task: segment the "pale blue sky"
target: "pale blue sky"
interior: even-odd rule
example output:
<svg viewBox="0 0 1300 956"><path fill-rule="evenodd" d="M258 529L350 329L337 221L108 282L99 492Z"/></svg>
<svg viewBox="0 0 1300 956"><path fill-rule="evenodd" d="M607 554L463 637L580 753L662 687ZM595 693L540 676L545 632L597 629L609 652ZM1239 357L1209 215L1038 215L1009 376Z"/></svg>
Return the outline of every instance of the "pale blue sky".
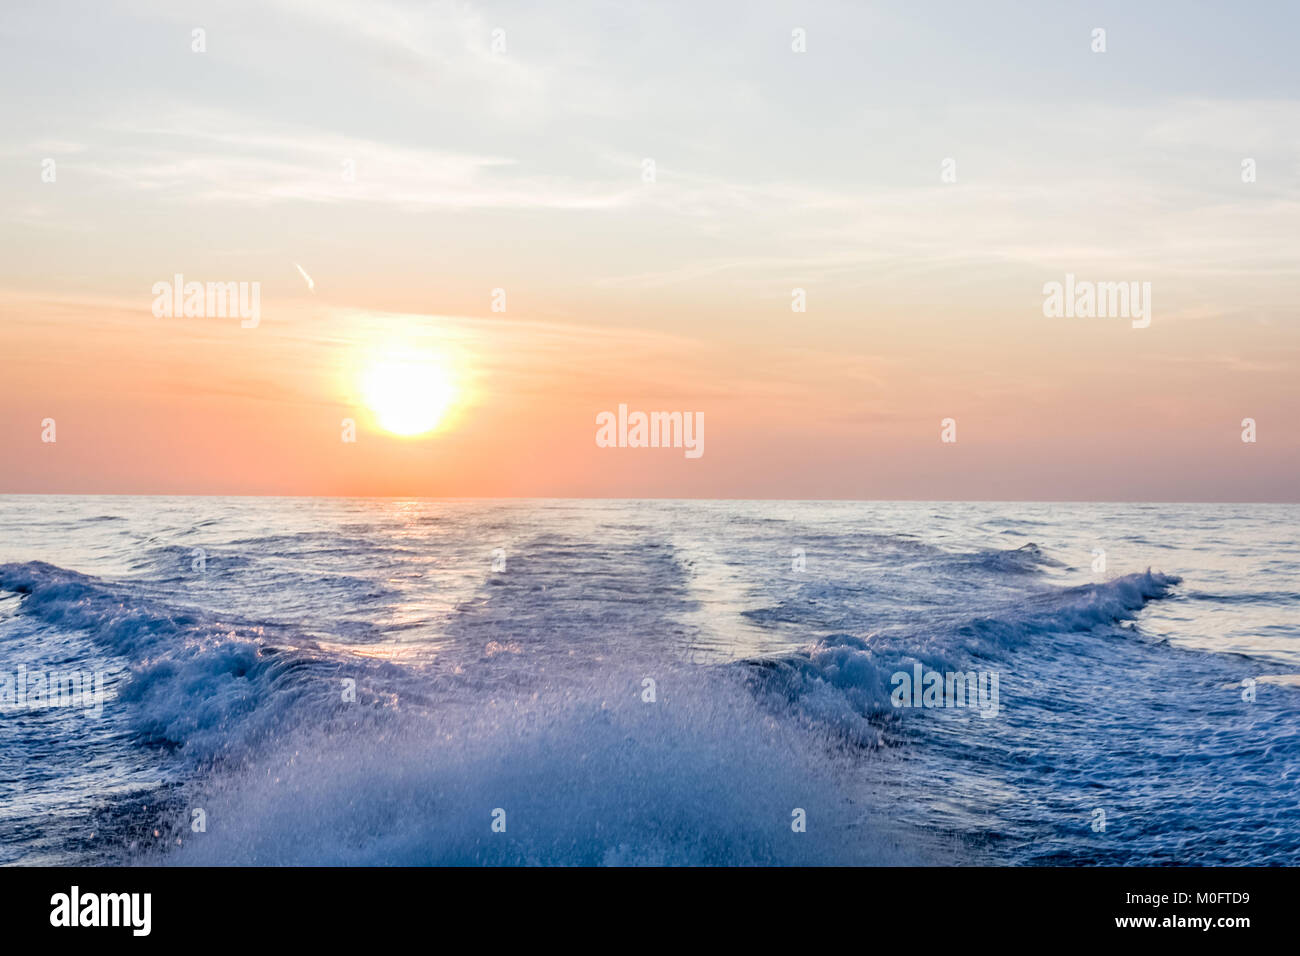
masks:
<svg viewBox="0 0 1300 956"><path fill-rule="evenodd" d="M158 217L191 210L204 221L195 256L217 249L276 255L288 247L346 273L350 257L321 243L325 223L342 224L372 244L392 235L396 260L418 235L441 247L439 224L389 214L454 215L456 237L485 252L505 226L519 243L573 237L542 273L586 284L712 268L757 277L778 261L801 262L828 279L848 268L888 268L900 255L978 274L994 259L1038 268L1047 252L1078 262L1147 260L1146 271L1217 268L1262 278L1296 261L1300 115L1295 4L1123 3L568 3L545 5L329 0L80 3L8 2L0 28L0 84L6 131L0 160L2 277L21 286L59 261L76 235L113 228L134 234L102 279L131 284L184 234L150 246ZM47 155L61 163L60 188L42 190L34 173ZM939 162L956 158L961 194L937 190ZM1238 181L1241 158L1257 159L1260 180L1247 192ZM640 189L640 161L655 158L661 189ZM336 171L345 157L357 161L359 183L346 188ZM791 54L790 30L808 30L808 53ZM207 29L207 53L189 51L193 26ZM1107 29L1107 53L1090 52L1090 31ZM507 54L490 52L492 29L506 32ZM273 214L249 230L245 213L270 206ZM100 280L77 269L69 277L90 289ZM637 229L624 229L619 215L635 210ZM1195 249L1178 250L1177 236L1196 240Z"/></svg>

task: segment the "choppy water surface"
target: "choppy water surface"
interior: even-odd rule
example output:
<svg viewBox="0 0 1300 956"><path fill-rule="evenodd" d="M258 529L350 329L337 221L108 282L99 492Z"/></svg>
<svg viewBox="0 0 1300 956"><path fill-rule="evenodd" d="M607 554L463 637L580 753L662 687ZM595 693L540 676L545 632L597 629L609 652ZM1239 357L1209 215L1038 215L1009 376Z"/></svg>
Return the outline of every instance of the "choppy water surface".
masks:
<svg viewBox="0 0 1300 956"><path fill-rule="evenodd" d="M0 862L355 863L1300 863L1300 553L1297 506L382 500L0 496L0 673L79 671L104 677L103 708L6 706L0 712ZM932 671L997 675L996 716L962 708L894 707L892 675ZM806 815L806 833L791 830L794 809ZM491 831L496 809L505 811L506 832Z"/></svg>

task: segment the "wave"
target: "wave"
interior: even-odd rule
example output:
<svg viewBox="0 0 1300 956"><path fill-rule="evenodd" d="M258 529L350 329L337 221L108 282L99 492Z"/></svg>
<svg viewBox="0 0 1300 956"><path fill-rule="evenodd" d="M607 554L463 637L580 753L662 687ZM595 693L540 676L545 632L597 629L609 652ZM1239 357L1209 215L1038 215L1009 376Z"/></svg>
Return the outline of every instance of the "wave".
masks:
<svg viewBox="0 0 1300 956"><path fill-rule="evenodd" d="M937 616L931 632L880 633L864 637L837 633L787 655L740 662L756 691L820 725L831 727L846 739L860 746L877 746L883 741L884 725L898 719L899 712L890 701L893 674L911 671L915 663L934 671L966 671L972 661L995 660L1027 642L1069 632L1086 632L1132 620L1149 601L1167 597L1182 578L1149 571L1118 577L1108 582L1046 591L1002 608L998 614L945 621Z"/></svg>
<svg viewBox="0 0 1300 956"><path fill-rule="evenodd" d="M124 659L131 675L120 691L139 745L167 752L186 768L178 784L157 795L154 826L140 827L137 807L122 810L122 828L132 831L131 862L352 865L481 864L618 865L929 862L926 851L905 841L880 805L862 797L879 768L854 758L857 747L881 744L882 727L898 715L888 705L889 675L914 661L945 669L975 657L1004 653L1052 631L1085 630L1131 618L1149 601L1167 595L1180 579L1147 571L1103 584L1041 592L992 614L936 619L933 633L836 634L794 653L733 665L698 667L662 664L633 674L628 661L595 657L576 680L571 672L518 685L502 682L497 670L421 671L322 646L299 630L155 600L139 582L112 582L40 562L0 565L0 590L22 595L21 612L55 629L76 628ZM338 690L343 676L356 678L357 703L344 702ZM195 807L207 815L207 833L190 833L188 821ZM496 811L504 811L505 833L492 830ZM806 833L791 829L795 813L807 819ZM645 678L656 681L653 699L645 699ZM1030 551L1012 561L1037 561Z"/></svg>
<svg viewBox="0 0 1300 956"><path fill-rule="evenodd" d="M118 691L119 699L131 705L131 725L143 745L165 749L200 764L240 758L282 728L285 714L296 711L319 721L331 721L340 709L334 702L342 660L326 656L308 636L260 623L219 618L204 611L154 601L140 595L137 584L109 582L42 562L0 565L0 590L22 594L21 612L51 626L82 631L126 663L129 675ZM382 670L393 665L361 659L350 661L349 672Z"/></svg>
<svg viewBox="0 0 1300 956"><path fill-rule="evenodd" d="M948 563L957 566L972 567L982 571L998 574L1029 574L1037 572L1045 567L1058 568L1066 567L1063 563L1048 556L1036 543L1030 542L1022 546L1012 549L987 549L968 554L951 555L947 557Z"/></svg>
<svg viewBox="0 0 1300 956"><path fill-rule="evenodd" d="M0 565L0 590L23 595L22 612L58 627L81 629L126 661L131 675L119 695L133 706L133 723L144 742L206 761L243 751L283 726L287 712L309 713L313 723L330 722L343 712L339 686L346 675L356 680L363 696L368 685L412 689L409 672L396 665L334 650L327 655L313 639L287 627L217 617L205 611L156 602L140 596L133 585L108 582L41 562ZM1120 577L1105 583L1042 591L992 613L971 617L933 616L933 630L876 633L866 636L838 633L784 656L741 662L749 683L765 695L781 695L859 743L879 743L879 730L870 721L891 713L889 676L916 663L935 670L954 670L973 659L1000 657L1022 643L1047 634L1088 630L1130 619L1149 601L1166 596L1182 579L1149 571ZM391 702L391 695L373 693L361 702L381 707ZM1017 549L1014 561L1038 561L1036 550Z"/></svg>

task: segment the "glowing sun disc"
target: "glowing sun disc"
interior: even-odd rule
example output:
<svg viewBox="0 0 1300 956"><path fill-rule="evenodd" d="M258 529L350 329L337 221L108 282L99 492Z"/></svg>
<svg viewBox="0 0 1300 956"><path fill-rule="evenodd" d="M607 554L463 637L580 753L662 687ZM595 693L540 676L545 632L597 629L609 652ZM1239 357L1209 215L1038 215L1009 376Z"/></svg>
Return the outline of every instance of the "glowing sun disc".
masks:
<svg viewBox="0 0 1300 956"><path fill-rule="evenodd" d="M393 434L410 437L430 432L440 424L455 399L456 388L443 364L434 357L411 353L399 356L386 356L372 362L364 371L361 382L362 399L380 427Z"/></svg>

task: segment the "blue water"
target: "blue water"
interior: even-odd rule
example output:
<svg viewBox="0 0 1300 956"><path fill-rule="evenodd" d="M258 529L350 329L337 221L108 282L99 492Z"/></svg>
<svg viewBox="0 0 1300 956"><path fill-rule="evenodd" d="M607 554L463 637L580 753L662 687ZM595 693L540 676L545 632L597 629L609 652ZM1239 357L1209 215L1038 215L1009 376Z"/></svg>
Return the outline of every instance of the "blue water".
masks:
<svg viewBox="0 0 1300 956"><path fill-rule="evenodd" d="M0 862L209 864L708 863L1300 864L1300 548L1296 506L1197 505L369 500L0 496L0 673L76 667L105 677L103 710L0 707ZM922 668L998 675L998 711L893 706L892 674Z"/></svg>

